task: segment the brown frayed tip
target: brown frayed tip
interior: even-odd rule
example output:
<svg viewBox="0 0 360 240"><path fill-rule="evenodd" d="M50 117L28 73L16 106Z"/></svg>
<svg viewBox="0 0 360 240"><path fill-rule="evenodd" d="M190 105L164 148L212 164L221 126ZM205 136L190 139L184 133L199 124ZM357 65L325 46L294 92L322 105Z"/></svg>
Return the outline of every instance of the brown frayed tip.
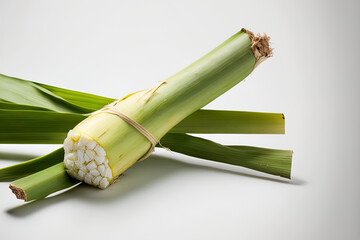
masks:
<svg viewBox="0 0 360 240"><path fill-rule="evenodd" d="M273 47L272 49L270 46L270 37L265 34L263 35L258 34L256 35L250 31L244 28L241 30L244 31L250 38L252 42L251 48L255 56L256 60L256 62L254 68L256 67L262 62L268 58L272 56Z"/></svg>
<svg viewBox="0 0 360 240"><path fill-rule="evenodd" d="M21 199L26 201L26 195L24 190L15 186L11 184L10 183L9 187L13 193L14 193L17 198L17 199Z"/></svg>

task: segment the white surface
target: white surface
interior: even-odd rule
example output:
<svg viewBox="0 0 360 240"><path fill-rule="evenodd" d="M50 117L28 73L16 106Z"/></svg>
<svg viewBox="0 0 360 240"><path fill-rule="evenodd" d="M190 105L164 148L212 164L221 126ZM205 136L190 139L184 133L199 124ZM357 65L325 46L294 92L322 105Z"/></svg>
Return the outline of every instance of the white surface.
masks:
<svg viewBox="0 0 360 240"><path fill-rule="evenodd" d="M0 183L0 239L82 239L324 239L360 239L360 210L359 137L359 76L359 4L355 1L155 1L8 1L0 0L0 73L54 85L112 97L120 97L128 93L145 88L173 74L209 51L243 27L270 34L275 50L274 57L261 65L249 78L212 103L207 108L278 112L284 112L286 116L287 132L285 136L269 136L213 135L205 136L221 143L253 145L294 150L292 181L286 181L240 168L211 163L159 150L149 159L129 169L121 182L102 192L88 187L80 187L54 197L28 204L15 199L6 182ZM11 158L38 156L57 148L53 146L0 145L1 167L17 162Z"/></svg>

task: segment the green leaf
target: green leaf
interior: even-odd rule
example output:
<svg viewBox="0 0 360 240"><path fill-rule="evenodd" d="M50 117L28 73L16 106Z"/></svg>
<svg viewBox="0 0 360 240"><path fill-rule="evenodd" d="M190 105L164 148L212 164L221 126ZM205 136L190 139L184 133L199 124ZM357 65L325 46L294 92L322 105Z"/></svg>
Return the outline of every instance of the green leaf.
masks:
<svg viewBox="0 0 360 240"><path fill-rule="evenodd" d="M62 143L68 130L72 128L80 121L86 117L81 114L96 110L113 101L114 99L102 97L14 78L0 74L0 143ZM173 151L214 161L245 167L264 172L290 178L292 151L278 150L241 146L225 146L203 139L194 137L184 134L177 134L182 132L195 133L267 133L280 134L284 133L284 119L282 114L241 112L236 111L199 110L173 128L171 133L162 138L161 142ZM62 148L45 156L20 164L0 169L0 179L7 180L32 174L26 178L20 179L12 184L25 189L27 201L44 197L56 191L75 185L77 181L70 179L65 172L62 164L63 152ZM47 166L60 162L52 167Z"/></svg>
<svg viewBox="0 0 360 240"><path fill-rule="evenodd" d="M81 114L71 113L62 113L50 111L16 110L8 110L0 109L0 143L15 143L19 144L30 143L55 144L59 143L62 144L69 130L87 117ZM199 110L185 119L171 130L172 133L232 133L255 134L283 134L285 122L282 114L278 113L260 113L252 112L230 111L206 110Z"/></svg>
<svg viewBox="0 0 360 240"><path fill-rule="evenodd" d="M61 113L49 111L14 110L0 110L0 143L30 143L55 144L59 143L62 144L68 131L74 127L75 125L86 117L80 114L66 113Z"/></svg>
<svg viewBox="0 0 360 240"><path fill-rule="evenodd" d="M45 111L51 111L51 110L44 108L34 106L26 105L17 104L8 102L1 102L0 100L0 109L5 110L28 110Z"/></svg>
<svg viewBox="0 0 360 240"><path fill-rule="evenodd" d="M171 133L209 133L216 134L220 133L243 134L285 134L285 119L283 114L279 113L248 112L244 111L234 111L212 110L199 110L194 113L183 120L178 125L171 129Z"/></svg>
<svg viewBox="0 0 360 240"><path fill-rule="evenodd" d="M258 171L287 178L291 177L291 169L292 151L253 147L247 146L226 146L204 139L184 134L167 134L162 140L162 144L173 151L191 156L232 165L246 167ZM17 188L23 190L27 197L26 201L42 198L57 191L73 186L78 183L75 179L71 184L63 166L63 149L61 148L52 153L36 159L23 163L0 169L0 180L5 180L15 179L13 176L20 177L26 177L16 181L11 184ZM52 164L58 164L48 169L50 159ZM56 177L51 177L52 173ZM37 172L42 169L44 171Z"/></svg>
<svg viewBox="0 0 360 240"><path fill-rule="evenodd" d="M39 84L33 82L7 76L0 74L0 101L2 102L13 103L23 105L43 108L59 112L82 113L87 113L93 110L87 107L79 106L70 102L58 95L43 87Z"/></svg>
<svg viewBox="0 0 360 240"><path fill-rule="evenodd" d="M115 100L113 99L51 86L10 77L0 74L0 79L5 83L0 86L0 97L8 101L20 98L20 100L15 101L19 106L6 102L0 102L0 109L40 110L47 109L36 101L27 100L29 97L36 98L41 91L41 101L52 105L57 104L60 108L64 102L73 107L64 112L77 113L92 112ZM171 131L175 133L235 133L258 134L284 134L284 118L282 114L276 113L263 113L232 111L208 110L198 110L176 126ZM22 143L46 143L48 136L37 136L35 129L32 133L35 139L34 140L28 137L18 141ZM71 125L68 120L70 116L66 117L68 125L66 125L67 129L71 129L76 124L81 117L73 115L74 121ZM26 99L21 99L25 96L13 96L13 92L21 93L24 88L32 90L25 93ZM60 123L61 116L53 122L48 124L61 126L65 127L63 123ZM38 121L42 121L40 116L35 113L33 115ZM33 126L23 122L24 128L32 128ZM29 118L29 113L21 113L19 112L15 114L27 115L23 118ZM54 111L63 112L50 107L46 107ZM55 141L54 137L51 133L50 140ZM56 136L63 138L61 134L59 135L57 130ZM11 140L12 143L17 143L17 140ZM49 120L50 119L44 115L44 119ZM16 124L18 128L23 124ZM6 144L6 140L0 141ZM13 117L12 121L17 121ZM19 136L15 134L13 138ZM8 133L12 133L9 129ZM53 131L53 128L48 131Z"/></svg>
<svg viewBox="0 0 360 240"><path fill-rule="evenodd" d="M35 83L38 85L65 99L69 102L78 106L85 108L92 109L93 111L97 110L110 103L116 100L116 99L109 98L81 92L66 89L38 83Z"/></svg>
<svg viewBox="0 0 360 240"><path fill-rule="evenodd" d="M29 175L50 167L63 161L64 157L64 148L60 148L48 154L28 161L0 169L0 181L6 181L18 179Z"/></svg>
<svg viewBox="0 0 360 240"><path fill-rule="evenodd" d="M226 146L213 142L209 140L184 134L168 134L161 139L162 145L171 149L172 151L199 158L249 168L258 171L290 179L291 173L292 150L281 150L255 147L245 146Z"/></svg>

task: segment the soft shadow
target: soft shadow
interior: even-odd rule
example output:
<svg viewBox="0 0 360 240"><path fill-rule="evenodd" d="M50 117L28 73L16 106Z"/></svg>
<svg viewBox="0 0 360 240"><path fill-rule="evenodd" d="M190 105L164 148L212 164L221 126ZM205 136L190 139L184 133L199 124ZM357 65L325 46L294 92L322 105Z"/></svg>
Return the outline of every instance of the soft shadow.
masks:
<svg viewBox="0 0 360 240"><path fill-rule="evenodd" d="M294 178L288 179L260 172L242 167L238 166L235 166L228 164L211 162L206 160L203 160L203 162L196 160L196 162L187 162L180 160L175 160L173 161L178 161L192 166L193 169L195 166L199 168L206 169L214 171L218 171L237 175L257 179L275 182L280 183L300 186L306 184L306 182L300 179L296 178ZM210 166L209 166L205 164L210 164Z"/></svg>
<svg viewBox="0 0 360 240"><path fill-rule="evenodd" d="M283 184L302 185L306 183L300 179L285 180L275 177L271 177L255 173L244 173L244 168L228 165L224 166L206 166L163 157L154 154L145 161L136 164L126 171L124 176L120 177L119 182L110 186L106 190L102 190L83 184L79 185L61 193L39 200L35 201L7 210L7 213L15 217L25 217L53 205L69 200L76 199L90 203L98 204L112 202L120 202L133 195L138 193L152 185L162 181L170 176L183 171L219 171L246 177L256 178L257 179L276 182Z"/></svg>
<svg viewBox="0 0 360 240"><path fill-rule="evenodd" d="M300 186L307 184L307 182L303 180L296 178L292 178L289 182L289 184L293 185Z"/></svg>
<svg viewBox="0 0 360 240"><path fill-rule="evenodd" d="M16 160L20 161L29 160L37 157L39 156L28 154L17 153L9 152L0 152L0 160Z"/></svg>
<svg viewBox="0 0 360 240"><path fill-rule="evenodd" d="M68 200L79 199L91 203L95 203L97 204L102 202L119 201L125 199L147 187L148 187L157 182L161 181L168 176L191 167L190 165L175 161L171 161L170 159L154 155L153 155L145 161L136 164L126 171L126 173L120 178L118 183L112 185L105 190L101 190L84 184L74 187L69 190L59 194L35 201L7 210L7 213L15 217L25 217L48 207Z"/></svg>

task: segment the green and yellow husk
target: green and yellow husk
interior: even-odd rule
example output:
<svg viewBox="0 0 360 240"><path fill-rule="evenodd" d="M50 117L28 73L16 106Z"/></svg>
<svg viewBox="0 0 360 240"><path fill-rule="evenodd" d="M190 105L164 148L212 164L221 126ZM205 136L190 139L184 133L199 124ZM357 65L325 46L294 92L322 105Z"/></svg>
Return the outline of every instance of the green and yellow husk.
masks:
<svg viewBox="0 0 360 240"><path fill-rule="evenodd" d="M268 43L257 42L259 46L254 46L255 42L254 36L246 30L242 30L206 55L177 74L156 85L152 88L131 94L116 102L113 106L116 110L124 114L141 125L151 133L155 138L160 139L176 125L188 116L213 100L234 86L250 74L258 63L271 54ZM115 178L146 154L151 145L148 139L126 122L117 116L106 112L98 112L81 122L73 129L74 133L89 137L98 143L105 151L112 173ZM262 48L267 48L265 52L258 52Z"/></svg>

